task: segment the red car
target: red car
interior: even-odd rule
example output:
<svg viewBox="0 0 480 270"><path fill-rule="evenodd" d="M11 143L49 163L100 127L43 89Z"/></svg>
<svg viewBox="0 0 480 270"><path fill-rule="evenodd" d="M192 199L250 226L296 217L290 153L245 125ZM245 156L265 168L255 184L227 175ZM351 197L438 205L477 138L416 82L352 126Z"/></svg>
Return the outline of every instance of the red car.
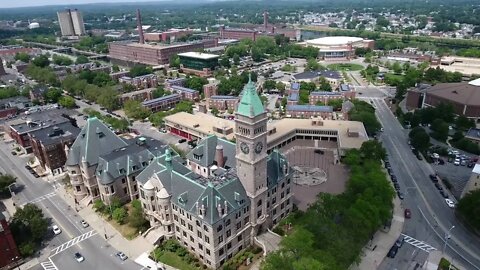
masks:
<svg viewBox="0 0 480 270"><path fill-rule="evenodd" d="M404 217L408 219L412 218L411 217L411 210L407 208L407 209L404 210Z"/></svg>

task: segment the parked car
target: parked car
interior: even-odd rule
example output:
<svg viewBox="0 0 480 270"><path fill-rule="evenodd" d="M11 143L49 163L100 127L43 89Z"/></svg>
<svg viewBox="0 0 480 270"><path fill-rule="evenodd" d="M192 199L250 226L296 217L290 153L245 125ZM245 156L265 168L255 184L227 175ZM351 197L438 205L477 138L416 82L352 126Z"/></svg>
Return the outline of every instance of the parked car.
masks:
<svg viewBox="0 0 480 270"><path fill-rule="evenodd" d="M85 220L81 220L81 222L80 222L83 227L85 228L89 227L89 225Z"/></svg>
<svg viewBox="0 0 480 270"><path fill-rule="evenodd" d="M460 164L460 159L456 158L458 159L455 159L453 163L455 166L459 166Z"/></svg>
<svg viewBox="0 0 480 270"><path fill-rule="evenodd" d="M123 261L124 261L129 258L122 252L118 252L117 251L116 256Z"/></svg>
<svg viewBox="0 0 480 270"><path fill-rule="evenodd" d="M455 207L455 203L450 199L445 199L445 201L448 206L448 207L453 208Z"/></svg>
<svg viewBox="0 0 480 270"><path fill-rule="evenodd" d="M405 218L410 219L411 217L411 210L407 208L404 210L404 216Z"/></svg>
<svg viewBox="0 0 480 270"><path fill-rule="evenodd" d="M394 183L394 187L396 191L399 191L400 189L400 187L398 183Z"/></svg>
<svg viewBox="0 0 480 270"><path fill-rule="evenodd" d="M179 138L178 143L183 143L187 141L186 139L180 139Z"/></svg>
<svg viewBox="0 0 480 270"><path fill-rule="evenodd" d="M57 235L60 234L62 232L60 228L56 225L53 225L52 228L52 230L56 236Z"/></svg>
<svg viewBox="0 0 480 270"><path fill-rule="evenodd" d="M78 263L79 262L83 262L85 260L83 256L78 252L77 251L74 255L74 256Z"/></svg>
<svg viewBox="0 0 480 270"><path fill-rule="evenodd" d="M429 176L432 181L434 182L438 182L438 179L436 175L434 174L430 174Z"/></svg>
<svg viewBox="0 0 480 270"><path fill-rule="evenodd" d="M441 193L442 197L447 198L449 198L448 194L443 190L440 190L440 195Z"/></svg>
<svg viewBox="0 0 480 270"><path fill-rule="evenodd" d="M387 257L391 258L395 258L396 255L398 251L398 247L395 245L393 245L389 251L387 255Z"/></svg>
<svg viewBox="0 0 480 270"><path fill-rule="evenodd" d="M404 241L404 237L402 236L400 236L395 243L395 245L399 248L401 248L403 245Z"/></svg>
<svg viewBox="0 0 480 270"><path fill-rule="evenodd" d="M397 190L397 194L400 200L403 200L404 198L404 194L402 192L398 191Z"/></svg>
<svg viewBox="0 0 480 270"><path fill-rule="evenodd" d="M398 182L396 177L397 176L393 175L391 177L392 182L394 182L394 183Z"/></svg>

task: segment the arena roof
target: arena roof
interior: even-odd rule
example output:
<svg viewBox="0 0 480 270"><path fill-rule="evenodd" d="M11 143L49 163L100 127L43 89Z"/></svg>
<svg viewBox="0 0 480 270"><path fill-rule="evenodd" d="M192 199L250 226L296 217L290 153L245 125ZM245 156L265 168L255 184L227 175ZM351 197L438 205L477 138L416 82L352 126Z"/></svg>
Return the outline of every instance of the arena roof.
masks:
<svg viewBox="0 0 480 270"><path fill-rule="evenodd" d="M329 37L324 37L305 41L308 45L327 46L337 46L346 45L350 43L353 43L363 41L363 39L358 37L338 36L333 36Z"/></svg>
<svg viewBox="0 0 480 270"><path fill-rule="evenodd" d="M219 58L219 55L203 53L195 52L187 52L185 53L179 53L178 56L194 58L206 60L208 59L212 59Z"/></svg>

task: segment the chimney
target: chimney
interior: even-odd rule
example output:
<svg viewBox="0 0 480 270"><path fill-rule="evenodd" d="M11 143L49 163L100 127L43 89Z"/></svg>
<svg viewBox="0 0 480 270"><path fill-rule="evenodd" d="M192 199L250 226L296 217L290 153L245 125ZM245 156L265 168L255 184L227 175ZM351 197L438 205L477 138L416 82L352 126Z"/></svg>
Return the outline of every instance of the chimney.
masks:
<svg viewBox="0 0 480 270"><path fill-rule="evenodd" d="M137 25L139 36L139 42L140 44L144 44L144 36L142 26L141 18L140 9L137 9Z"/></svg>
<svg viewBox="0 0 480 270"><path fill-rule="evenodd" d="M265 30L267 30L268 24L268 15L269 15L266 9L263 14L264 20L264 26Z"/></svg>
<svg viewBox="0 0 480 270"><path fill-rule="evenodd" d="M218 167L223 167L224 165L224 161L223 146L218 144L216 147L215 156L215 162L216 162Z"/></svg>

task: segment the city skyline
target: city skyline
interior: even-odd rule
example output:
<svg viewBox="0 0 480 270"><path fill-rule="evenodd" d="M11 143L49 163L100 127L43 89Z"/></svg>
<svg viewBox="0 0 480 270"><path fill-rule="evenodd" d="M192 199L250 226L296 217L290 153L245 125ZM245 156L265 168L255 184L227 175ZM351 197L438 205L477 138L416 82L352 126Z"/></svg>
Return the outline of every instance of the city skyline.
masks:
<svg viewBox="0 0 480 270"><path fill-rule="evenodd" d="M4 3L2 3L2 8L18 8L23 7L46 6L51 6L56 5L63 6L67 7L73 5L91 4L108 3L134 3L137 1L129 0L74 0L70 1L66 5L65 1L59 0L24 0L22 1L7 1ZM167 0L143 0L139 3L146 2L156 2L169 1ZM213 0L199 0L202 1L208 2Z"/></svg>

